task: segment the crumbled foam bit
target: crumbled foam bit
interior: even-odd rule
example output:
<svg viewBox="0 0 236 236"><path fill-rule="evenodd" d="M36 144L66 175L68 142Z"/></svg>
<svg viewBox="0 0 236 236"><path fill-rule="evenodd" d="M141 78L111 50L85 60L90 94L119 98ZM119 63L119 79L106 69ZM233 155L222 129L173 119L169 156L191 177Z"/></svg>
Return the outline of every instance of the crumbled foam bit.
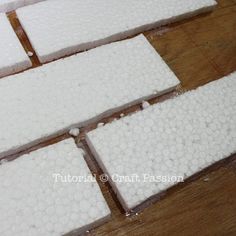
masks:
<svg viewBox="0 0 236 236"><path fill-rule="evenodd" d="M204 182L208 182L210 179L207 177L203 179Z"/></svg>
<svg viewBox="0 0 236 236"><path fill-rule="evenodd" d="M150 105L150 103L146 101L143 101L142 103L142 107L143 109L147 109Z"/></svg>
<svg viewBox="0 0 236 236"><path fill-rule="evenodd" d="M79 232L89 230L92 225L105 222L110 217L110 211L104 199L100 189L95 179L86 182L92 176L80 150L75 145L71 139L53 145L20 157L13 161L6 163L0 167L0 213L0 236L7 236L17 235L22 236L37 236L41 235L46 236L60 236L75 230ZM76 176L82 180L76 182Z"/></svg>
<svg viewBox="0 0 236 236"><path fill-rule="evenodd" d="M23 8L17 10L17 15L33 46L41 62L51 61L60 57L95 47L114 41L120 40L147 30L164 25L211 10L216 4L216 0L138 0L123 0L119 1L115 0L93 0L87 1L69 0L51 0Z"/></svg>
<svg viewBox="0 0 236 236"><path fill-rule="evenodd" d="M86 138L89 145L100 165L106 169L106 173L118 180L117 176L127 177L126 181L114 181L112 184L118 194L125 209L128 210L134 208L150 197L160 193L170 187L188 177L198 172L217 161L227 157L236 152L236 72L220 80L213 82L193 91L188 92L173 99L169 99L162 103L151 106L149 108L92 131L88 133Z"/></svg>
<svg viewBox="0 0 236 236"><path fill-rule="evenodd" d="M32 4L42 1L45 1L43 0L1 0L0 3L0 12L9 12L17 9L17 8Z"/></svg>
<svg viewBox="0 0 236 236"><path fill-rule="evenodd" d="M0 14L0 33L1 37L0 42L0 78L20 71L28 68L32 65L30 60L24 50L11 26L10 21L9 23L8 19L5 14Z"/></svg>
<svg viewBox="0 0 236 236"><path fill-rule="evenodd" d="M40 142L49 136L53 135L57 135L63 131L67 132L72 127L80 127L95 121L99 118L113 113L132 104L138 103L146 97L152 96L153 88L158 88L161 94L174 89L179 83L178 79L142 34L135 38L107 45L82 53L33 69L27 71L23 73L11 76L6 79L0 80L0 110L5 111L0 117L0 157L11 154L23 149L27 148L36 142Z"/></svg>
<svg viewBox="0 0 236 236"><path fill-rule="evenodd" d="M97 127L101 127L104 126L104 123L100 122L102 123L98 123Z"/></svg>
<svg viewBox="0 0 236 236"><path fill-rule="evenodd" d="M79 136L80 132L80 129L78 128L72 128L69 132L70 135L74 137L75 137Z"/></svg>
<svg viewBox="0 0 236 236"><path fill-rule="evenodd" d="M28 50L27 54L30 58L31 57L34 55L33 52L29 51Z"/></svg>

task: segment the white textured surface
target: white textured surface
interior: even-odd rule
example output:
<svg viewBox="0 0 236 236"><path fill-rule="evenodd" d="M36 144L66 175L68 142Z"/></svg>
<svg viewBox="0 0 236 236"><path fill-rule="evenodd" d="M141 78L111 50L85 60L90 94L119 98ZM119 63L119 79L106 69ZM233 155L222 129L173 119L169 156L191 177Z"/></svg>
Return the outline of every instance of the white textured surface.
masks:
<svg viewBox="0 0 236 236"><path fill-rule="evenodd" d="M145 110L124 118L88 133L87 138L89 144L103 168L112 176L117 173L120 176L131 176L136 173L140 177L141 181L132 183L118 182L114 183L123 199L125 208L133 208L151 196L160 192L175 184L174 181L170 182L144 182L144 174L148 174L155 177L162 176L179 176L188 177L219 160L229 156L236 152L236 73L217 81L213 82L198 89L184 94L176 98L151 106Z"/></svg>
<svg viewBox="0 0 236 236"><path fill-rule="evenodd" d="M109 216L110 211L96 182L89 182L82 181L82 178L89 179L91 174L84 160L81 150L76 147L73 140L67 140L23 156L11 162L7 162L0 166L0 226L0 236L11 236L15 235L22 236L60 236L73 230L81 228L101 220ZM63 176L82 176L81 181L73 182L63 182L56 179L55 174L60 174Z"/></svg>
<svg viewBox="0 0 236 236"><path fill-rule="evenodd" d="M31 62L24 50L21 44L12 28L10 23L5 15L6 14L0 14L0 77L2 77L25 69L31 66Z"/></svg>
<svg viewBox="0 0 236 236"><path fill-rule="evenodd" d="M34 5L19 9L17 12L18 17L30 40L41 62L49 61L73 53L101 45L110 42L128 37L152 28L176 21L211 9L217 3L213 0L121 0L89 0L85 1L77 0L50 0Z"/></svg>
<svg viewBox="0 0 236 236"><path fill-rule="evenodd" d="M21 7L32 4L42 1L45 1L43 0L0 0L0 12L9 12L14 10L20 7Z"/></svg>
<svg viewBox="0 0 236 236"><path fill-rule="evenodd" d="M179 82L177 78L143 36L136 37L136 38L104 46L55 62L12 76L0 81L0 92L1 96L0 105L0 110L4 111L0 117L0 158L7 151L8 155L11 151L29 143L64 130L83 125L88 121L100 115L105 115L112 112L112 110L151 95L156 91L160 93L164 92L176 86Z"/></svg>

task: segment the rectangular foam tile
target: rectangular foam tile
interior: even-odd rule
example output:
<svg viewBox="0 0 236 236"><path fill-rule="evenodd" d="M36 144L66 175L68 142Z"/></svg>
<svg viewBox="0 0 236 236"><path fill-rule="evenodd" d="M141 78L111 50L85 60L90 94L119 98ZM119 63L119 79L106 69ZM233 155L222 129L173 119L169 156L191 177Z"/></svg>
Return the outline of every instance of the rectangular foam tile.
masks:
<svg viewBox="0 0 236 236"><path fill-rule="evenodd" d="M45 1L43 0L1 0L0 3L0 12L9 12L17 9L17 8L32 4L42 1Z"/></svg>
<svg viewBox="0 0 236 236"><path fill-rule="evenodd" d="M145 38L142 35L135 38L97 48L74 56L51 63L35 69L0 80L0 92L1 96L0 105L0 110L5 112L0 117L0 157L4 156L23 149L41 141L46 137L60 134L73 127L82 126L94 121L100 117L106 116L124 107L139 102L148 97L156 96L171 90L175 88L179 82L177 78L160 57Z"/></svg>
<svg viewBox="0 0 236 236"><path fill-rule="evenodd" d="M110 181L124 208L129 211L153 196L160 193L173 185L202 170L215 162L227 157L236 152L236 72L220 80L211 83L194 91L188 92L180 96L152 106L142 111L109 124L88 133L86 139L95 157L105 173L110 176Z"/></svg>
<svg viewBox="0 0 236 236"><path fill-rule="evenodd" d="M19 41L15 33L12 28L10 23L7 18L5 14L0 14L0 46L0 78L7 75L23 70L30 67L32 65L31 62Z"/></svg>
<svg viewBox="0 0 236 236"><path fill-rule="evenodd" d="M127 0L91 0L87 1L69 0L51 0L17 10L17 15L33 46L41 62L51 61L60 57L88 49L131 36L156 27L180 20L204 12L211 10L217 3L213 0Z"/></svg>
<svg viewBox="0 0 236 236"><path fill-rule="evenodd" d="M60 236L70 232L81 233L108 220L110 216L110 211L95 179L92 175L83 157L83 151L77 148L72 138L22 156L10 162L4 162L0 167L0 204L0 236L10 236L14 235L25 236L27 235L32 236L40 235L49 236Z"/></svg>

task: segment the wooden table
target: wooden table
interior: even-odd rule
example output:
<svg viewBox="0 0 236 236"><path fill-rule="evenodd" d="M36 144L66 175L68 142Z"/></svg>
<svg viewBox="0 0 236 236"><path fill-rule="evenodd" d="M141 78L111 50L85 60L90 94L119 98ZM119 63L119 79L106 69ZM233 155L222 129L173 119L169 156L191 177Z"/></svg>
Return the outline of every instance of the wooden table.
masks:
<svg viewBox="0 0 236 236"><path fill-rule="evenodd" d="M103 191L105 197L112 211L112 219L108 223L89 233L89 235L105 236L126 235L182 235L186 236L191 235L197 235L201 236L206 235L236 235L236 158L230 158L215 167L205 171L196 179L170 189L161 200L144 210L141 214L131 217L126 217L109 186L99 183ZM236 0L219 0L219 5L213 13L204 14L194 18L144 33L152 44L165 60L181 81L182 86L181 90L189 90L205 84L210 81L218 79L236 70ZM10 13L9 17L22 43L27 51L32 49L15 16L15 13ZM36 56L32 58L34 67L40 65ZM90 167L95 173L99 173L96 167ZM137 106L127 110L127 113L138 108ZM108 121L114 118L114 116L104 120ZM94 128L95 124L89 127ZM152 103L157 102L154 99ZM67 137L63 136L58 139Z"/></svg>

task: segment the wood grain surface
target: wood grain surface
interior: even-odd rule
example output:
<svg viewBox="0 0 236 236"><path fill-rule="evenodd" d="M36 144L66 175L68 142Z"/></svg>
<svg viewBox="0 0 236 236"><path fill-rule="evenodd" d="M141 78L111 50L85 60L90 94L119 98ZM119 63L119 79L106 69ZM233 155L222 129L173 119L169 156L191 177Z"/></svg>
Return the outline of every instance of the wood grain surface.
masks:
<svg viewBox="0 0 236 236"><path fill-rule="evenodd" d="M210 235L229 235L236 236L236 158L230 158L213 168L210 168L199 175L197 179L191 180L184 184L171 189L157 202L147 208L140 214L130 217L126 217L120 206L109 185L99 182L105 197L112 211L112 217L110 221L102 226L88 233L88 235L106 236L143 235L178 235L182 236L195 235L205 236ZM236 70L236 0L218 0L219 5L212 13L204 14L197 17L164 27L147 32L144 34L179 78L181 82L180 92L196 88L209 82L220 78ZM26 51L33 51L32 47L21 27L14 11L8 14L13 27ZM84 132L97 126L93 124L85 128L77 141L78 145L86 144L83 139ZM63 135L57 139L48 141L32 149L38 148L68 137L68 135ZM95 173L100 173L98 166L90 160L88 160L91 170ZM33 67L41 66L35 53L32 59ZM128 114L139 109L139 106L134 106L125 110L124 113ZM109 122L120 115L117 113L112 116L102 120L104 122ZM151 103L155 103L160 101L160 99L152 99Z"/></svg>

